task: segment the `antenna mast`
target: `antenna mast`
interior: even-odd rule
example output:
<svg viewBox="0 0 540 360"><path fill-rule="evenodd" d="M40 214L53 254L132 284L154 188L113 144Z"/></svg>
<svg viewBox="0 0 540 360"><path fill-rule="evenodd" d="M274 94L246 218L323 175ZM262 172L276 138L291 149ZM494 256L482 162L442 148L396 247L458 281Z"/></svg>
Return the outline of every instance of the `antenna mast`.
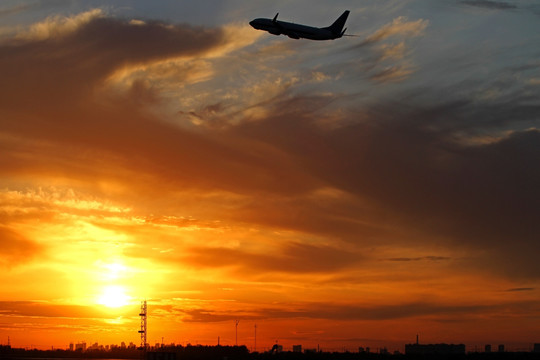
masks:
<svg viewBox="0 0 540 360"><path fill-rule="evenodd" d="M238 335L237 337L238 325L240 320L236 320L235 324L236 328L235 326L236 333L235 331L236 346L238 346Z"/></svg>
<svg viewBox="0 0 540 360"><path fill-rule="evenodd" d="M141 335L141 344L140 348L145 352L146 352L147 346L147 302L146 300L142 302L141 303L141 310L139 316L141 317L141 321L140 330L138 331Z"/></svg>

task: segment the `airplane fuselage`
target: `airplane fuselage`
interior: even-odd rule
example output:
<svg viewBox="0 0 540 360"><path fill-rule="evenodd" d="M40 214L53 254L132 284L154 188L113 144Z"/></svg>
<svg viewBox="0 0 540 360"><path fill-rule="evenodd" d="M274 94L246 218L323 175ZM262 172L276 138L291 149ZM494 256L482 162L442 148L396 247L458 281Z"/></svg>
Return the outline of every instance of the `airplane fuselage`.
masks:
<svg viewBox="0 0 540 360"><path fill-rule="evenodd" d="M347 9L331 26L321 28L287 22L277 20L278 14L272 19L266 18L259 18L252 20L249 24L255 29L267 31L272 34L276 35L280 35L282 34L294 39L298 39L302 38L314 40L331 40L340 38L344 35L345 31L343 28L349 14Z"/></svg>
<svg viewBox="0 0 540 360"><path fill-rule="evenodd" d="M286 35L294 39L304 38L314 40L331 40L340 37L339 35L334 35L331 31L327 29L314 27L277 20L276 21L266 18L258 18L250 22L250 25L256 29L263 30L275 35Z"/></svg>

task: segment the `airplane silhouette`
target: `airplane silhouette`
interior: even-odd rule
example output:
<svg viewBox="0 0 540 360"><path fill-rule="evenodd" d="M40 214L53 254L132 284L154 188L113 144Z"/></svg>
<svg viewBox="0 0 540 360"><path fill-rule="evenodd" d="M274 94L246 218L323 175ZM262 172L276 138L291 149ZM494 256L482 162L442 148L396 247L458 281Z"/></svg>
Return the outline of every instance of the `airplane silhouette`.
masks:
<svg viewBox="0 0 540 360"><path fill-rule="evenodd" d="M350 11L346 10L333 24L327 27L319 28L277 20L279 13L272 19L266 18L258 18L253 20L249 23L254 29L267 31L274 35L280 35L282 34L294 39L298 39L302 38L314 40L333 40L344 36L346 29L343 29L344 26Z"/></svg>

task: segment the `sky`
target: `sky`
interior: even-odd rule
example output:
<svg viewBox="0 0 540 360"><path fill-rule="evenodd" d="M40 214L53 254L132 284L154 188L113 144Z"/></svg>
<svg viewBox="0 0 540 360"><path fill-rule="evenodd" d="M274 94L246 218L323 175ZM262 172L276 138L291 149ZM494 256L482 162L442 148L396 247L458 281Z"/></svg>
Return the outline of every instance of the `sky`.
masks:
<svg viewBox="0 0 540 360"><path fill-rule="evenodd" d="M327 350L357 350L359 346L400 350L419 336L421 343L465 343L469 349L491 343L527 350L540 339L540 130L540 6L536 1L446 0L231 1L141 1L9 0L0 3L0 266L2 273L0 297L0 343L17 347L66 348L70 342L139 343L140 301L148 301L148 342L185 344L234 345L237 341L252 350L269 349L276 341L287 349L294 344ZM351 11L346 25L349 36L331 41L296 40L252 29L247 23L254 18L265 17L327 27L346 9Z"/></svg>

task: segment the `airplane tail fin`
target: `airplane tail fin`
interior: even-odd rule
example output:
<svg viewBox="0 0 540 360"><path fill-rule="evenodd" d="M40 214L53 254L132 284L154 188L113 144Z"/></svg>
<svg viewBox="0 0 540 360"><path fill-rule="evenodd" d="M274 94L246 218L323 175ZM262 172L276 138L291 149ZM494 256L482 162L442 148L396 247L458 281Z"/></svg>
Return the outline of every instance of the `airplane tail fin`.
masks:
<svg viewBox="0 0 540 360"><path fill-rule="evenodd" d="M344 33L343 28L350 12L349 10L346 10L332 25L326 28L327 29L331 31L337 37L342 37Z"/></svg>

